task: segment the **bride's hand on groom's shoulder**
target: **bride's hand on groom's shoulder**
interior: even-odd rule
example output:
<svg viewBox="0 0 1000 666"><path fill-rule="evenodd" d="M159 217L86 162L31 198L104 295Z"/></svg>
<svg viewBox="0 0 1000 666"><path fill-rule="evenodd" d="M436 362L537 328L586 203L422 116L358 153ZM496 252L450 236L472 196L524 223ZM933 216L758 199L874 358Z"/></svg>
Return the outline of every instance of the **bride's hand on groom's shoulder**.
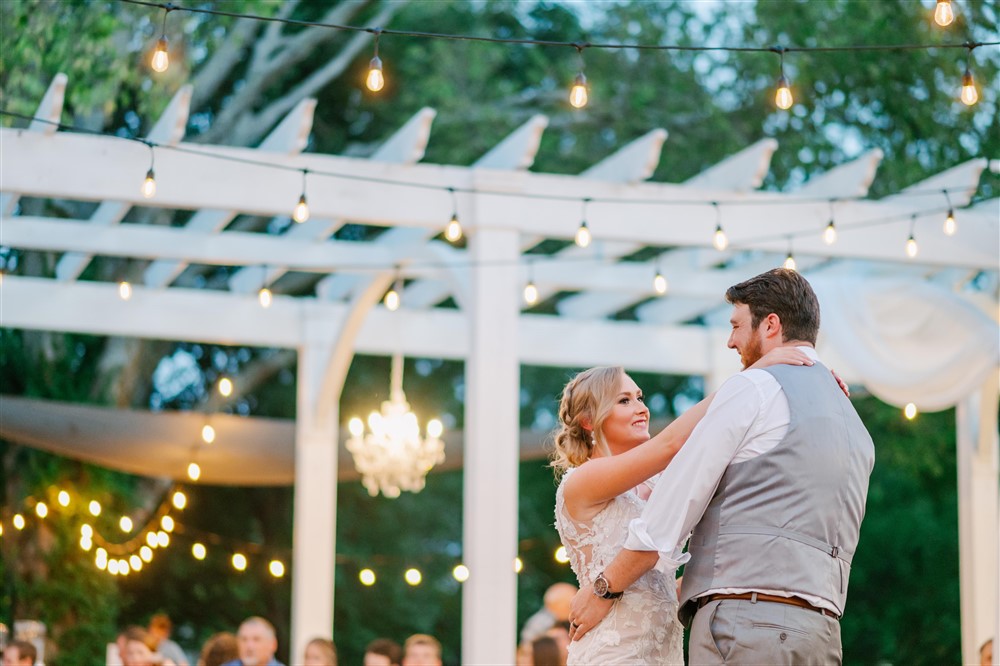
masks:
<svg viewBox="0 0 1000 666"><path fill-rule="evenodd" d="M803 366L810 366L815 363L811 358L799 349L795 347L778 347L768 352L753 364L745 369L761 369L780 364Z"/></svg>

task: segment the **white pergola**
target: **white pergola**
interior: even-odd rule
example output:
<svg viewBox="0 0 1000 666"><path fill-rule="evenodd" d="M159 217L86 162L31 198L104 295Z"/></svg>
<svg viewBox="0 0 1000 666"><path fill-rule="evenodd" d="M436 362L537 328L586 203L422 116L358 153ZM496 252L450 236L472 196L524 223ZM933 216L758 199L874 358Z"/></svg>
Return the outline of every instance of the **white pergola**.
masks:
<svg viewBox="0 0 1000 666"><path fill-rule="evenodd" d="M0 128L0 245L61 254L54 278L4 275L0 323L3 327L294 349L298 356L295 460L292 649L298 655L309 637L328 633L333 621L335 533L341 391L354 353L460 359L466 362L464 454L464 561L472 575L463 588L462 663L513 663L516 623L519 365L574 367L613 363L634 370L703 376L711 388L739 369L736 355L725 347L729 315L721 297L728 286L782 263L792 237L798 266L818 288L827 322L839 332L821 340L820 352L843 376L893 403L939 410L957 403L963 660L971 664L978 645L998 631L997 534L998 274L1000 263L997 199L969 206L987 160L972 160L881 200L864 199L883 155L875 149L786 193L757 191L778 143L765 138L683 183L650 182L668 133L657 128L576 176L529 172L548 119L536 115L470 166L421 164L435 112L423 108L368 159L305 153L316 101L302 101L256 149L183 143L192 89L181 88L146 138L185 150L155 149L157 196L146 201L138 188L151 158L147 147L117 138L58 131L39 121L24 129ZM310 219L280 235L225 230L239 214L287 219L303 185L299 169L345 176L309 176ZM78 279L95 254L149 261L130 301L120 300L116 283ZM101 202L88 220L14 215L20 196ZM309 293L277 293L270 309L260 307L255 291L289 271L315 273L321 279ZM192 288L176 280L189 264L239 266L224 289ZM136 206L195 211L183 228L119 223ZM527 252L546 239L572 240L585 198L593 245L545 254ZM917 351L911 360L927 372L916 378L875 365L878 345ZM452 187L469 245L461 250L436 239L452 212ZM59 75L44 96L35 117L58 121L67 79ZM905 317L876 302L879 292L920 308L926 326L899 327ZM370 242L337 241L330 237L347 222L387 228ZM520 290L530 278L557 314L542 314L524 305ZM380 300L397 275L408 280L399 312L387 312ZM942 232L944 189L959 212L959 233L952 237ZM948 343L923 336L942 320L964 322ZM842 339L860 326L876 345L857 355ZM717 214L716 201L731 247L720 252L711 245ZM820 238L832 208L841 235L831 246ZM921 247L917 259L908 259L902 249L912 224ZM285 171L207 157L196 152L290 167ZM658 298L651 280L660 270L671 288ZM885 284L864 309L865 289ZM646 261L631 256L644 248L657 248ZM843 294L845 283L861 291Z"/></svg>

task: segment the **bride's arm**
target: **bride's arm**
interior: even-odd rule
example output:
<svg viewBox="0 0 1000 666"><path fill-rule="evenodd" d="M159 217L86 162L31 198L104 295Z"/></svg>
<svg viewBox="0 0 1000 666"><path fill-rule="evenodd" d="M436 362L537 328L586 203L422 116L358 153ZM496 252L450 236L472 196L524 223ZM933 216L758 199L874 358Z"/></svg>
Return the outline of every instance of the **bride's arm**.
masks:
<svg viewBox="0 0 1000 666"><path fill-rule="evenodd" d="M612 456L593 459L583 464L566 481L564 496L570 515L576 519L584 519L592 510L634 487L664 469L676 454L705 414L713 398L714 392L677 418L651 439L627 452Z"/></svg>

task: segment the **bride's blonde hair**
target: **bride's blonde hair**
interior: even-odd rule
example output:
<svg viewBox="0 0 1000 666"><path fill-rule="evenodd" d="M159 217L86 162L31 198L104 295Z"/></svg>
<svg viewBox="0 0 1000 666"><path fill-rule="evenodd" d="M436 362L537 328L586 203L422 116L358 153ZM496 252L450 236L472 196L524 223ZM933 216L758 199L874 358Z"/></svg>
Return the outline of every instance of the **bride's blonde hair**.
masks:
<svg viewBox="0 0 1000 666"><path fill-rule="evenodd" d="M554 435L555 448L550 464L559 473L582 464L591 457L595 446L606 455L609 451L601 430L603 422L611 411L619 392L624 371L622 367L609 367L601 366L582 371L568 382L563 391L559 409L559 425ZM591 428L589 432L583 428L584 421L589 421Z"/></svg>

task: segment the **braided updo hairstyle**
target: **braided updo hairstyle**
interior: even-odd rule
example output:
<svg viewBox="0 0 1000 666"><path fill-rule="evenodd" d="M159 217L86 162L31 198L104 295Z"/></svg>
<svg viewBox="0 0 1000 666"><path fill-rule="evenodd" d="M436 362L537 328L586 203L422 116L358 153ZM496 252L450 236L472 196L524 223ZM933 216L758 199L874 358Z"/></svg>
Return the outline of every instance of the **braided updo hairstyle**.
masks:
<svg viewBox="0 0 1000 666"><path fill-rule="evenodd" d="M550 465L557 469L557 474L582 464L590 458L596 446L606 455L609 451L601 430L604 421L610 412L619 393L624 369L620 367L596 367L581 372L568 382L563 391L559 409L559 425L554 435L555 448ZM589 420L592 430L584 430L583 423Z"/></svg>

